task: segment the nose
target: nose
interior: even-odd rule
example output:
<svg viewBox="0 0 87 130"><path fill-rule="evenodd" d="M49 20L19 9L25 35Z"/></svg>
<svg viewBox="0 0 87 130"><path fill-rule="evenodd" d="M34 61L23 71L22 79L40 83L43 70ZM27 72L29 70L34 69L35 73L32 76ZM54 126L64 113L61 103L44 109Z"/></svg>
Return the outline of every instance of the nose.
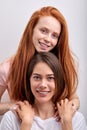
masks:
<svg viewBox="0 0 87 130"><path fill-rule="evenodd" d="M46 35L44 39L46 43L47 41L47 43L51 42L52 39L50 34L49 34L47 35Z"/></svg>
<svg viewBox="0 0 87 130"><path fill-rule="evenodd" d="M43 89L47 88L47 84L46 80L42 80L40 84L40 88Z"/></svg>

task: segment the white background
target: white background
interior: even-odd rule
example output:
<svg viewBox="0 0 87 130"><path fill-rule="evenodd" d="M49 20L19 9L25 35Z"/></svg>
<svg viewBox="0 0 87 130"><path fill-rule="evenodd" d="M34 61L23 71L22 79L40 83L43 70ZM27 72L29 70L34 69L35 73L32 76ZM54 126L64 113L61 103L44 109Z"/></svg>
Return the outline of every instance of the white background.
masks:
<svg viewBox="0 0 87 130"><path fill-rule="evenodd" d="M87 84L86 80L87 67L86 63L87 53L87 30L87 15L86 10L87 0L13 0L0 0L0 62L1 62L5 59L13 55L17 49L21 36L30 17L32 13L43 6L45 6L49 5L54 6L60 10L64 16L67 22L69 31L70 46L72 50L76 55L78 57L79 65L79 83L77 93L80 99L80 109L79 109L84 115L87 122ZM7 99L7 98L6 94L3 99Z"/></svg>

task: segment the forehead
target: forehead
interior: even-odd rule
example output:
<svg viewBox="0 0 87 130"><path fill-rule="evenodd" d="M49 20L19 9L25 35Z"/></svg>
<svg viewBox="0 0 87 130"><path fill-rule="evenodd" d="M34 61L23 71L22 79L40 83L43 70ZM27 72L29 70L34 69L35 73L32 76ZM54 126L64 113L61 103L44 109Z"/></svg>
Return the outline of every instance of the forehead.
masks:
<svg viewBox="0 0 87 130"><path fill-rule="evenodd" d="M53 72L49 66L47 66L49 65L44 62L40 62L36 64L34 68L32 73L38 73L43 75L44 74L53 74Z"/></svg>
<svg viewBox="0 0 87 130"><path fill-rule="evenodd" d="M61 30L61 25L59 21L55 18L51 16L42 16L39 20L36 26L37 27L45 27L52 30L55 30L55 32L60 32Z"/></svg>

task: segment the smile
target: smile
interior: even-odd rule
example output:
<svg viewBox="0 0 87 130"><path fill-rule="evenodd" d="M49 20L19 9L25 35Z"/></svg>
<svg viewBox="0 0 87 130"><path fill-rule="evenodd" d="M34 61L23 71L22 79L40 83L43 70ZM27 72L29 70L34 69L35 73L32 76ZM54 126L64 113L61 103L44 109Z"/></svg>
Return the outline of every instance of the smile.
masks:
<svg viewBox="0 0 87 130"><path fill-rule="evenodd" d="M51 92L49 91L42 91L38 89L35 91L40 94L46 95L47 94Z"/></svg>
<svg viewBox="0 0 87 130"><path fill-rule="evenodd" d="M39 43L41 47L41 48L46 49L49 47L50 47L50 46L44 43L40 42Z"/></svg>

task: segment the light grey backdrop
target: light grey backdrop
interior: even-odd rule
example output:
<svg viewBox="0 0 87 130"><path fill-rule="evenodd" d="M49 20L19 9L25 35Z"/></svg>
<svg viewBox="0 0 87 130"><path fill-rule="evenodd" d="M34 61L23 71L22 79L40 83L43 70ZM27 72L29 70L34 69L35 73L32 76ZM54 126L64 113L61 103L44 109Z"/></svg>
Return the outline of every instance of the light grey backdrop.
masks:
<svg viewBox="0 0 87 130"><path fill-rule="evenodd" d="M37 9L41 8L43 6L51 5L56 7L57 8L62 12L66 19L68 26L69 30L70 42L70 46L73 52L77 55L79 63L79 83L77 92L80 99L81 104L79 109L84 115L87 122L87 84L86 80L87 67L86 62L87 54L86 50L87 52L87 16L86 9L87 1L85 0L43 0L4 0L2 1L0 0L0 62L14 54L17 48L22 34L27 23L29 18L33 12ZM3 99L7 99L6 94Z"/></svg>

